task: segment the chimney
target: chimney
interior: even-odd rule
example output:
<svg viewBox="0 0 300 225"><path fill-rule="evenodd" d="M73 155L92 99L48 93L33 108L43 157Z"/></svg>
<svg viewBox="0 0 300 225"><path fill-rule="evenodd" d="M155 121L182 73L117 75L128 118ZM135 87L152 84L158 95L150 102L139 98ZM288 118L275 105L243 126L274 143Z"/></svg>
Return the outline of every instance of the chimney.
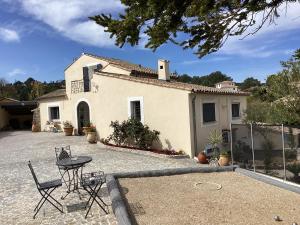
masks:
<svg viewBox="0 0 300 225"><path fill-rule="evenodd" d="M158 62L158 79L161 80L170 81L169 66L169 61L167 60L159 59Z"/></svg>

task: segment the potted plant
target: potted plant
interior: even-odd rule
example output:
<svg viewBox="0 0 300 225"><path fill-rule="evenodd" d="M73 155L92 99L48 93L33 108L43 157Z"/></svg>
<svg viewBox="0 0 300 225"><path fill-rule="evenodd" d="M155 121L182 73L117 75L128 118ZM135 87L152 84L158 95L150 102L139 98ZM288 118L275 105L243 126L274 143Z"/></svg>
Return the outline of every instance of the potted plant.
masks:
<svg viewBox="0 0 300 225"><path fill-rule="evenodd" d="M82 126L83 132L86 136L89 134L87 133L91 131L92 124L89 122L85 121L84 124L83 128Z"/></svg>
<svg viewBox="0 0 300 225"><path fill-rule="evenodd" d="M218 145L222 143L223 139L222 138L222 134L217 130L212 130L214 131L210 132L208 139L209 143L212 147L213 153L209 160L210 165L215 166L217 166L218 162L219 152Z"/></svg>
<svg viewBox="0 0 300 225"><path fill-rule="evenodd" d="M198 154L197 159L198 157L198 161L200 164L204 164L208 163L207 158L204 152L202 151Z"/></svg>
<svg viewBox="0 0 300 225"><path fill-rule="evenodd" d="M90 131L88 131L87 136L87 141L90 143L97 143L97 135L96 128L95 126L91 126L90 129Z"/></svg>
<svg viewBox="0 0 300 225"><path fill-rule="evenodd" d="M224 150L222 151L221 151L218 162L220 166L227 166L229 165L230 157L228 151Z"/></svg>
<svg viewBox="0 0 300 225"><path fill-rule="evenodd" d="M74 129L70 121L65 121L64 123L63 121L64 129L63 127L65 135L66 136L72 136L73 132L73 128Z"/></svg>

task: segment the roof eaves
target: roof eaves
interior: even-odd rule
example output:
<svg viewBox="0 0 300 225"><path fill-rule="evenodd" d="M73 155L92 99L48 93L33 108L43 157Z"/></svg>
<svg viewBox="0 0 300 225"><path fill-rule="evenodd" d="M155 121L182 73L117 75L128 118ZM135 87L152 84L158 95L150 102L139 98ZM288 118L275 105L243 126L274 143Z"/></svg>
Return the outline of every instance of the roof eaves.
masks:
<svg viewBox="0 0 300 225"><path fill-rule="evenodd" d="M65 95L50 96L44 96L43 98L43 96L36 98L36 101L44 100L45 99L60 98L66 98L67 97L66 93Z"/></svg>
<svg viewBox="0 0 300 225"><path fill-rule="evenodd" d="M103 71L96 72L96 73L103 76L107 76L130 81L149 84L152 85L170 88L183 90L192 92L193 93L213 94L224 95L248 95L247 93L243 92L242 92L219 91L218 89L214 88L196 85L190 85L185 83L177 82L168 82L155 79L140 77L131 76L112 73L102 72Z"/></svg>
<svg viewBox="0 0 300 225"><path fill-rule="evenodd" d="M45 99L58 98L65 97L63 98L67 97L65 89L57 89L57 90L50 92L44 95L37 98L36 101L44 100Z"/></svg>

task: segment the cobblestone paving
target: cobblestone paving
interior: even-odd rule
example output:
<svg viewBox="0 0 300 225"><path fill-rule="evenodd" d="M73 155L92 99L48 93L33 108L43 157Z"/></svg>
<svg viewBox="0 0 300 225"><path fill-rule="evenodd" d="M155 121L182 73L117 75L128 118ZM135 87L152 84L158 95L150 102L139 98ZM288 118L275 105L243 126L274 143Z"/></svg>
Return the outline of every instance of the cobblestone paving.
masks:
<svg viewBox="0 0 300 225"><path fill-rule="evenodd" d="M64 201L59 198L65 193L66 189L64 185L55 191L54 195L64 206L64 213L62 214L49 204L45 204L35 219L32 218L33 214L33 209L39 200L40 196L37 190L26 162L30 159L41 183L45 180L58 179L60 175L55 164L55 159L54 146L71 145L72 155L87 155L92 157L93 161L84 167L84 172L88 172L102 170L106 173L119 172L127 172L145 170L186 167L189 166L197 167L197 164L188 159L164 159L147 156L124 152L119 152L106 149L102 144L88 144L84 137L67 137L62 134L54 133L34 133L27 131L17 131L15 132L0 132L0 220L0 224L18 224L22 225L33 224L98 224L105 225L117 223L111 208L109 207L110 214L106 215L95 203L87 219L84 218L85 210L81 208L88 196L82 191L82 200L80 200L78 195L72 193ZM103 187L101 192L107 204L111 204L106 187Z"/></svg>

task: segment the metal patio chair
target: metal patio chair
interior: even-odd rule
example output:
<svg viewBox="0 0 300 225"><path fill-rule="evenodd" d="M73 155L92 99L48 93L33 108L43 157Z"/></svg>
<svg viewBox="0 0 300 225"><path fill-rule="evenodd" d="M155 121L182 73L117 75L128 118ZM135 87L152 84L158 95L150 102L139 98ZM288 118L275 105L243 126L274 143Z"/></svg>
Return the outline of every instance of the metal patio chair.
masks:
<svg viewBox="0 0 300 225"><path fill-rule="evenodd" d="M96 202L101 209L107 214L108 214L108 210L104 209L108 206L98 194L103 184L106 183L106 177L103 171L97 171L99 172L86 173L82 175L81 185L90 196L85 206L86 209L88 207L85 217L86 219L94 202Z"/></svg>
<svg viewBox="0 0 300 225"><path fill-rule="evenodd" d="M55 199L51 196L51 193L57 188L63 185L60 179L56 180L46 181L48 182L39 183L31 163L29 160L28 164L38 190L42 197L34 209L35 214L34 214L33 218L35 219L36 216L39 211L46 201L47 201L52 205L58 210L62 213L63 213L63 206ZM61 209L58 207L59 205L61 208ZM57 204L57 205L55 204L56 202Z"/></svg>
<svg viewBox="0 0 300 225"><path fill-rule="evenodd" d="M68 146L60 147L55 147L56 161L58 161L67 158L71 158L72 156L71 152L70 145L66 145ZM70 179L69 168L61 166L58 166L59 171L61 175L61 177L63 181L66 185L69 190L69 185ZM64 177L67 172L68 177L68 181L66 181Z"/></svg>

